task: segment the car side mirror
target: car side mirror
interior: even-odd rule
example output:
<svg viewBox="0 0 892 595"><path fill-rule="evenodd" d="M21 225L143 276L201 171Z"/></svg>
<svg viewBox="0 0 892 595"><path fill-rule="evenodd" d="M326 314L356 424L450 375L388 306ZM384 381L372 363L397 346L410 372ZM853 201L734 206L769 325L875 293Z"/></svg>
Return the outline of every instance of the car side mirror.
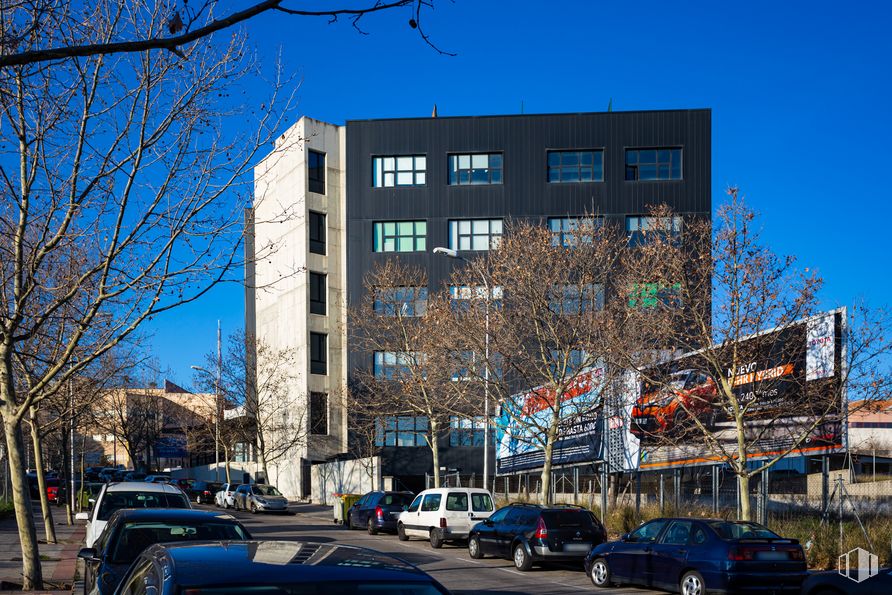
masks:
<svg viewBox="0 0 892 595"><path fill-rule="evenodd" d="M88 562L99 562L100 560L97 550L94 548L83 548L78 551L77 557L83 559Z"/></svg>
<svg viewBox="0 0 892 595"><path fill-rule="evenodd" d="M626 542L632 542L636 541L634 539L630 533L626 533L621 536L621 541Z"/></svg>
<svg viewBox="0 0 892 595"><path fill-rule="evenodd" d="M88 521L89 519L89 513L85 512L79 512L75 514L75 519L79 521Z"/></svg>

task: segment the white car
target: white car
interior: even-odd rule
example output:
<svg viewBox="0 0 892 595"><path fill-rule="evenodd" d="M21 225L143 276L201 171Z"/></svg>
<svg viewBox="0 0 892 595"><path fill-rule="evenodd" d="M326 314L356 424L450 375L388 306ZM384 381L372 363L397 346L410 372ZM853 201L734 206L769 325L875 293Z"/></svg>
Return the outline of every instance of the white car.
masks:
<svg viewBox="0 0 892 595"><path fill-rule="evenodd" d="M235 493L237 489L241 484L235 483L224 483L222 489L215 494L215 506L222 507L227 509L235 506Z"/></svg>
<svg viewBox="0 0 892 595"><path fill-rule="evenodd" d="M491 515L494 509L492 498L487 490L475 488L434 488L420 492L407 509L400 514L397 527L398 536L401 541L407 541L411 536L429 539L432 547L440 548L445 540L466 539L473 525Z"/></svg>
<svg viewBox="0 0 892 595"><path fill-rule="evenodd" d="M191 509L191 505L184 493L177 486L161 483L127 482L105 484L92 504L90 512L81 512L76 515L76 520L87 520L87 528L84 547L91 548L106 525L112 514L118 509L161 508Z"/></svg>

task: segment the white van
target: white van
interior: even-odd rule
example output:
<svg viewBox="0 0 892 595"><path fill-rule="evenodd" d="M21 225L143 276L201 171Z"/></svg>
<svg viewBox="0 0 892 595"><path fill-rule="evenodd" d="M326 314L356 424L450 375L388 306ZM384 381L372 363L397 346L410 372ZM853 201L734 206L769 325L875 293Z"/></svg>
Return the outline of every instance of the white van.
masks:
<svg viewBox="0 0 892 595"><path fill-rule="evenodd" d="M409 507L399 515L397 528L398 536L401 541L407 541L411 536L429 539L432 547L440 548L445 540L467 539L471 527L479 521L489 517L494 509L492 497L487 490L476 488L458 488L432 488L419 493Z"/></svg>

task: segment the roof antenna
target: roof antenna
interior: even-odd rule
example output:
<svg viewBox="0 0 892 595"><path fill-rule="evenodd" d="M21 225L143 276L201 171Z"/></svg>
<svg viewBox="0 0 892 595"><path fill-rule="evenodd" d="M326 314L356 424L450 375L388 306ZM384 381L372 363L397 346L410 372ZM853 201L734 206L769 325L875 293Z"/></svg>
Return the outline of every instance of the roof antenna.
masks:
<svg viewBox="0 0 892 595"><path fill-rule="evenodd" d="M438 105L434 104L433 107L431 115L432 118L436 118L438 117L437 106Z"/></svg>

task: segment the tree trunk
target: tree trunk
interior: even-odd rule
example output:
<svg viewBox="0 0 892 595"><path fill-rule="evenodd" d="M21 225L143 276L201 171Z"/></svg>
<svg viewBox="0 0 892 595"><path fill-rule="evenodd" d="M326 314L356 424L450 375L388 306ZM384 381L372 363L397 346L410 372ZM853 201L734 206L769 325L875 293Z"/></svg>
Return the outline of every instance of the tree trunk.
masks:
<svg viewBox="0 0 892 595"><path fill-rule="evenodd" d="M544 454L543 468L540 476L541 482L541 488L539 496L540 503L546 505L552 505L551 482L553 448L559 424L559 412L553 411L552 418L547 433Z"/></svg>
<svg viewBox="0 0 892 595"><path fill-rule="evenodd" d="M429 445L431 449L433 466L434 488L440 488L440 473L439 456L438 433L438 421L430 420L430 428Z"/></svg>
<svg viewBox="0 0 892 595"><path fill-rule="evenodd" d="M43 590L42 568L40 562L33 512L22 456L24 448L20 427L9 407L4 407L3 424L4 434L9 460L9 472L16 518L21 547L23 564L22 577L24 590ZM3 386L3 401L10 404L15 400L7 386Z"/></svg>
<svg viewBox="0 0 892 595"><path fill-rule="evenodd" d="M270 476L268 471L268 467L266 454L265 441L263 436L263 432L257 432L257 454L258 462L262 470L265 479L268 483Z"/></svg>
<svg viewBox="0 0 892 595"><path fill-rule="evenodd" d="M35 407L29 407L30 425L30 432L34 451L35 465L42 514L44 523L46 542L54 544L57 543L53 519L47 495L41 439L37 427L37 416Z"/></svg>
<svg viewBox="0 0 892 595"><path fill-rule="evenodd" d="M738 474L738 487L740 495L740 520L747 521L751 521L751 510L749 493L750 477L745 471Z"/></svg>
<svg viewBox="0 0 892 595"><path fill-rule="evenodd" d="M222 446L224 453L224 462L226 481L227 483L231 483L231 466L230 455L228 446L224 445Z"/></svg>

